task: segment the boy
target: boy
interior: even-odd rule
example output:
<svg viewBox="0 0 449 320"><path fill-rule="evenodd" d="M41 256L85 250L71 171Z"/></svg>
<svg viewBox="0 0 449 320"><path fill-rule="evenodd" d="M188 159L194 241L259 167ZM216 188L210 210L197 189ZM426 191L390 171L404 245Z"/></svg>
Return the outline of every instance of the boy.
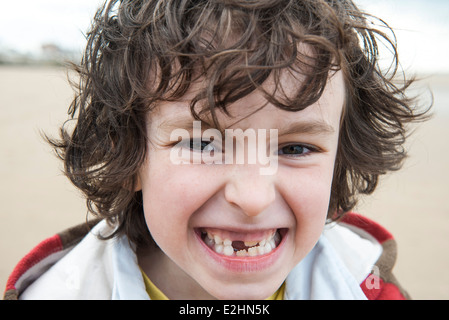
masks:
<svg viewBox="0 0 449 320"><path fill-rule="evenodd" d="M223 0L211 1L123 1L108 1L96 14L82 63L76 69L80 76L78 91L69 111L75 122L73 129L61 128L61 140L50 140L64 162L67 176L86 195L89 211L99 219L47 239L20 262L8 281L5 298L36 299L362 299L403 299L408 297L391 274L395 248L392 235L375 223L351 212L359 194L373 193L380 175L399 168L404 158L405 124L425 117L410 106L412 102L404 93L410 82L399 88L391 81L397 70L396 47L384 33L373 28L367 18L351 1L302 0L256 1ZM394 54L391 75L382 73L377 63L377 38L388 41Z"/></svg>

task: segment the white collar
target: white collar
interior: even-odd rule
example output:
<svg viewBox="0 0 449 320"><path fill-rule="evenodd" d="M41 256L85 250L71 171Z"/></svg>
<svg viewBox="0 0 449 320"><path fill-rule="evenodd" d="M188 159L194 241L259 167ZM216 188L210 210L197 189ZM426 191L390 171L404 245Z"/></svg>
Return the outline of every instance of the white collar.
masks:
<svg viewBox="0 0 449 320"><path fill-rule="evenodd" d="M26 289L20 298L27 299L118 299L127 300L148 299L135 251L130 245L128 239L124 236L106 241L98 239L97 233L104 234L110 230L105 222L100 222L83 240ZM284 299L366 299L360 287L360 283L368 273L380 254L379 247L373 242L344 227L336 225L332 228L326 229L311 252L292 270L287 278ZM351 261L367 256L367 252L371 253L363 260L362 267L357 268L351 267Z"/></svg>

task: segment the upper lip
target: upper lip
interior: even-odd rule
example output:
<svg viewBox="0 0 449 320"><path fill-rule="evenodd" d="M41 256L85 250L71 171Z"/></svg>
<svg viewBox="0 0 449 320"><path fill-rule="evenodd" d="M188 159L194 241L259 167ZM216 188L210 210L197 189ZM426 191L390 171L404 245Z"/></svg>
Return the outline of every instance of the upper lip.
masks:
<svg viewBox="0 0 449 320"><path fill-rule="evenodd" d="M278 223L268 224L270 223L262 224L250 224L252 223L244 224L246 223L238 224L232 224L234 225L228 224L212 223L210 224L199 225L192 227L195 229L204 229L202 228L219 229L224 230L232 232L243 233L250 233L275 229L286 229L290 227Z"/></svg>

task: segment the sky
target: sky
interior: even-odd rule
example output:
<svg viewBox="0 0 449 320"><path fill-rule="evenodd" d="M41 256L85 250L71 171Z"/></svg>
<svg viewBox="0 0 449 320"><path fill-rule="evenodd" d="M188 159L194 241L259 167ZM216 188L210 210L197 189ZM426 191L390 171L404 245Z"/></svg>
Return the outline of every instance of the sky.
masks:
<svg viewBox="0 0 449 320"><path fill-rule="evenodd" d="M32 52L40 49L42 43L53 43L70 50L81 51L86 42L84 35L90 26L90 22L97 8L104 1L96 0L24 0L16 1L0 0L0 47L6 47L22 52Z"/></svg>
<svg viewBox="0 0 449 320"><path fill-rule="evenodd" d="M404 69L416 72L439 73L449 73L449 1L445 0L355 0L360 8L384 20L394 29L398 44L398 52Z"/></svg>
<svg viewBox="0 0 449 320"><path fill-rule="evenodd" d="M20 52L37 52L43 43L54 43L65 49L82 52L85 44L84 34L89 28L91 19L102 0L28 0L14 1L0 0L0 48L7 48L16 50ZM448 58L449 46L449 0L354 0L358 5L365 10L385 20L395 31L398 42L399 54L402 60L403 67L414 72L441 73L449 73L449 62Z"/></svg>

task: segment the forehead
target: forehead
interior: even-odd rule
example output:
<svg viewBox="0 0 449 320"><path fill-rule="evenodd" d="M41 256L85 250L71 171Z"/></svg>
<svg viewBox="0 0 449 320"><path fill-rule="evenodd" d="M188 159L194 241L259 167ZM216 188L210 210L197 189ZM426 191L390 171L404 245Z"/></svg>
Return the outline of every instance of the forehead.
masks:
<svg viewBox="0 0 449 320"><path fill-rule="evenodd" d="M342 71L337 71L330 75L322 95L318 101L304 109L299 111L287 111L275 106L268 101L262 91L256 90L228 106L227 113L221 111L217 112L221 128L239 128L243 129L250 128L256 129L263 128L268 129L289 126L299 121L320 125L324 131L327 124L328 129L338 131L346 93ZM177 128L192 128L192 122L194 118L191 113L190 106L191 101L202 88L201 80L190 87L187 93L178 100L162 102L149 113L149 124L153 127L157 127L164 130L173 130ZM296 75L286 72L280 76L276 94L288 96L296 92L301 83L302 79ZM214 127L212 119L209 114L202 118L204 124L209 127ZM275 86L269 79L264 85L264 90L270 92Z"/></svg>

